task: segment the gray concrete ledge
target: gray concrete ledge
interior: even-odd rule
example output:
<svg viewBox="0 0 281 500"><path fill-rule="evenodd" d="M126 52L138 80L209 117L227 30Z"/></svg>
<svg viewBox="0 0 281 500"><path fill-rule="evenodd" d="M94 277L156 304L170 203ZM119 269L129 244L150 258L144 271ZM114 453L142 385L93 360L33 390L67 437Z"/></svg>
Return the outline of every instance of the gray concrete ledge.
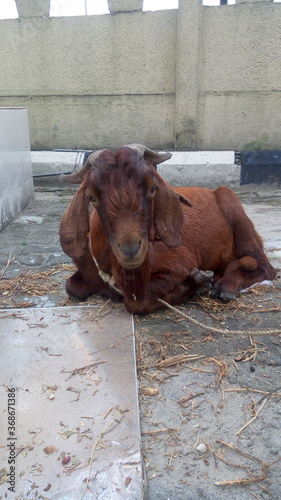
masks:
<svg viewBox="0 0 281 500"><path fill-rule="evenodd" d="M221 185L225 185L234 189L240 185L240 166L235 164L235 155L234 151L195 151L178 152L172 152L172 158L158 166L158 171L167 181L173 185L186 186L201 186L211 188L215 188ZM33 175L46 175L46 177L35 177L34 180L35 185L60 185L60 180L59 175L47 176L49 174L55 174L68 173L77 167L78 169L82 166L83 158L83 153L79 152L35 151L31 151L31 155L33 171Z"/></svg>
<svg viewBox="0 0 281 500"><path fill-rule="evenodd" d="M158 166L158 171L171 185L184 186L197 186L211 188L215 188L219 186L224 185L234 189L240 185L240 166L235 164L235 155L234 151L206 151L190 152L172 152L172 158L163 163Z"/></svg>
<svg viewBox="0 0 281 500"><path fill-rule="evenodd" d="M76 166L80 168L82 165L84 152L50 151L31 151L31 157L33 172L33 176L42 175L59 173L59 174L72 171Z"/></svg>

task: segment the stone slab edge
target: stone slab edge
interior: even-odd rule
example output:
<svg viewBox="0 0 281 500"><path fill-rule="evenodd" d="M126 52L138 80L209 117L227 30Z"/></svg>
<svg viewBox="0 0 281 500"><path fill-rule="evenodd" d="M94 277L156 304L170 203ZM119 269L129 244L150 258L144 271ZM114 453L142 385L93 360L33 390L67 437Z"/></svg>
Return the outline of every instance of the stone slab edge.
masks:
<svg viewBox="0 0 281 500"><path fill-rule="evenodd" d="M225 185L234 189L240 185L240 166L235 163L235 155L234 151L206 151L178 152L172 152L172 158L164 163L158 166L158 171L167 181L173 185L186 186L201 186L211 188L215 188L221 185ZM83 152L32 151L31 156L33 171L33 175L58 174L53 176L39 177L34 178L35 185L42 184L57 184L61 182L59 174L63 173L68 173L72 172L74 168L81 168L83 160Z"/></svg>

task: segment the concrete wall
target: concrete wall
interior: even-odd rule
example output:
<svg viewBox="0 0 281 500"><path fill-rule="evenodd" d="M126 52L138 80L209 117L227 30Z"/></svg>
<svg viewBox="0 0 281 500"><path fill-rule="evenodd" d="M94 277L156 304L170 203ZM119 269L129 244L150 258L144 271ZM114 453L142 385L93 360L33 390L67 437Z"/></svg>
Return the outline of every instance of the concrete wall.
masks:
<svg viewBox="0 0 281 500"><path fill-rule="evenodd" d="M232 6L206 9L202 25L202 54L206 54L201 66L200 81L200 96L198 134L198 148L212 148L221 147L227 149L257 149L281 149L281 4L273 3L242 3Z"/></svg>
<svg viewBox="0 0 281 500"><path fill-rule="evenodd" d="M147 12L124 12L99 16L87 16L62 18L40 17L23 17L19 19L0 21L0 106L27 106L32 149L77 148L89 149L118 146L129 142L141 142L152 148L167 149L244 149L247 145L265 148L279 148L281 141L281 4L268 2L242 3L231 6L203 7L200 0L180 0L178 10Z"/></svg>
<svg viewBox="0 0 281 500"><path fill-rule="evenodd" d="M33 197L33 187L32 170L28 128L27 113L26 109L6 109L0 108L0 230L8 224L28 203ZM7 256L10 250L7 249Z"/></svg>

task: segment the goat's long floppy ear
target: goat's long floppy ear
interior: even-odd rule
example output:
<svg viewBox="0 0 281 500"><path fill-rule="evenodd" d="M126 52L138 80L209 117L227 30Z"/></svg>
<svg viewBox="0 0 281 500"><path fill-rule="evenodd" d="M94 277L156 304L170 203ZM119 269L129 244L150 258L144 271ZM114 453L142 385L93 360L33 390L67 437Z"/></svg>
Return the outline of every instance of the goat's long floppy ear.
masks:
<svg viewBox="0 0 281 500"><path fill-rule="evenodd" d="M183 222L183 213L180 200L178 195L165 180L160 177L159 174L155 173L158 181L158 188L154 200L154 226L157 234L166 245L170 247L178 247L181 243L181 230Z"/></svg>
<svg viewBox="0 0 281 500"><path fill-rule="evenodd" d="M101 153L104 150L98 150L89 155L85 163L81 169L77 172L72 174L67 175L61 174L61 179L65 182L73 184L80 184L83 180L86 173L93 167L94 163L97 158Z"/></svg>
<svg viewBox="0 0 281 500"><path fill-rule="evenodd" d="M172 157L171 153L162 152L164 153L159 153L152 150L143 145L139 144L130 144L126 146L132 149L137 150L139 154L143 157L144 161L149 165L147 166L155 166L160 163L164 162Z"/></svg>
<svg viewBox="0 0 281 500"><path fill-rule="evenodd" d="M63 216L60 225L59 232L61 245L64 252L71 258L80 258L84 256L87 250L88 243L89 219L88 209L89 201L86 195L86 183L84 182L80 187L78 191L74 196L71 202Z"/></svg>
<svg viewBox="0 0 281 500"><path fill-rule="evenodd" d="M157 234L163 242L170 247L176 247L180 245L181 241L181 230L183 222L183 214L181 204L191 205L188 200L182 196L177 194L167 182L154 170L154 174L158 182L158 189L157 189L154 201L154 226ZM158 164L163 162L172 157L172 153L158 153L150 149L143 145L137 144L129 144L128 147L138 151L138 152L148 166L153 167Z"/></svg>

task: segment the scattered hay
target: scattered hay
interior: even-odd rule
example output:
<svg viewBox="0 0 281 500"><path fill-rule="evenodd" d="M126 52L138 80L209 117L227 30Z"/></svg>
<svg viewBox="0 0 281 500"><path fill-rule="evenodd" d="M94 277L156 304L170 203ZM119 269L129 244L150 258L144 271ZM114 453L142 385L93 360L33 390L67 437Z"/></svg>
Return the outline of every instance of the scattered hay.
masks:
<svg viewBox="0 0 281 500"><path fill-rule="evenodd" d="M0 309L13 307L20 308L35 307L37 302L25 302L17 300L17 296L37 297L48 295L65 296L65 289L64 280L77 268L71 264L62 264L51 268L45 271L38 270L34 271L29 269L22 273L12 278L4 278L4 275L13 259L9 257L8 261L0 276L0 296L1 294ZM87 301L87 305L103 305L109 302L99 296L92 296ZM66 296L58 305L63 306L71 306L77 304L86 304Z"/></svg>
<svg viewBox="0 0 281 500"><path fill-rule="evenodd" d="M39 296L54 293L58 293L59 283L53 279L54 276L64 271L69 271L74 268L73 266L64 264L45 271L33 271L29 270L12 278L3 278L3 272L0 281L0 290L3 296L11 296L17 293L25 295L32 295Z"/></svg>
<svg viewBox="0 0 281 500"><path fill-rule="evenodd" d="M264 307L264 303L273 300L270 298L264 298L258 301L252 302L253 295L255 297L264 296L266 293L276 291L276 288L273 284L269 285L264 285L260 284L250 289L239 298L236 299L229 302L224 302L220 300L209 297L211 296L202 295L198 295L196 303L202 309L210 316L217 321L221 321L227 319L234 318L238 315L244 318L253 313L259 313L280 312L281 310L280 306L272 302L269 307Z"/></svg>
<svg viewBox="0 0 281 500"><path fill-rule="evenodd" d="M259 353L267 353L268 349L263 343L259 342L253 341L251 337L250 338L250 345L246 348L236 353L229 353L234 355L235 357L233 358L235 362L240 362L257 361Z"/></svg>
<svg viewBox="0 0 281 500"><path fill-rule="evenodd" d="M220 391L223 401L225 392L235 391L235 389L225 389L224 384L229 375L230 365L234 362L237 369L239 363L253 363L270 354L265 339L257 340L255 334L280 334L281 330L261 330L258 321L266 320L266 314L271 315L280 311L278 296L263 296L267 292L272 292L272 288L262 286L234 301L226 303L201 295L194 301L190 301L183 307L175 308L172 313L164 309L147 317L136 318L139 333L136 337L139 381L143 387L153 387L157 390L169 377L177 377L182 369L186 371L207 372L212 374L210 384L211 390ZM155 431L144 426L142 433L144 456L148 463L147 470L154 470L151 479L159 474L158 470L151 465L151 456L161 448L162 455L169 457L166 469L170 469L176 457L181 456L181 447L185 447L185 436L180 429L176 432L169 431L169 427L160 419L152 422L156 427ZM211 401L211 391L198 381L198 388L187 390L186 394L176 400L180 409L179 415L183 426L192 419L198 417L197 412L198 405ZM244 473L242 478L234 481L221 481L218 485L245 487L266 480L269 468L273 463L256 463L257 470L253 472L252 462L244 464L239 459L237 466L224 458L223 451L217 456L213 450L214 461L218 458L225 461L229 466L240 467ZM216 354L212 357L204 356L205 344L219 341L218 334L247 335L250 342L238 342L231 352L216 350L215 345L211 350ZM242 434L244 429L251 431L251 425L265 408L269 397L280 397L279 388L271 392L253 389L253 392L259 393L266 400L263 405L261 401L257 402L245 424L237 433L238 439ZM150 397L143 398L144 394L140 391L143 421L151 420L155 413L155 400ZM218 419L218 427L221 426L220 412L216 412L212 404L212 409ZM190 316L201 319L202 323L188 322ZM241 326L239 331L231 330L229 325L236 327L236 319ZM160 401L165 398L165 390L155 397ZM237 388L237 392L244 391L251 393L251 388ZM167 321L172 322L178 326L169 328ZM205 317L209 317L209 322L214 328L209 328ZM209 465L207 457L198 457ZM251 331L249 327L252 321L255 327ZM206 346L206 353L210 353L210 346ZM226 338L226 343L231 342L231 338ZM245 322L246 328L242 330ZM239 424L234 431L238 430ZM198 435L198 439L203 437Z"/></svg>

